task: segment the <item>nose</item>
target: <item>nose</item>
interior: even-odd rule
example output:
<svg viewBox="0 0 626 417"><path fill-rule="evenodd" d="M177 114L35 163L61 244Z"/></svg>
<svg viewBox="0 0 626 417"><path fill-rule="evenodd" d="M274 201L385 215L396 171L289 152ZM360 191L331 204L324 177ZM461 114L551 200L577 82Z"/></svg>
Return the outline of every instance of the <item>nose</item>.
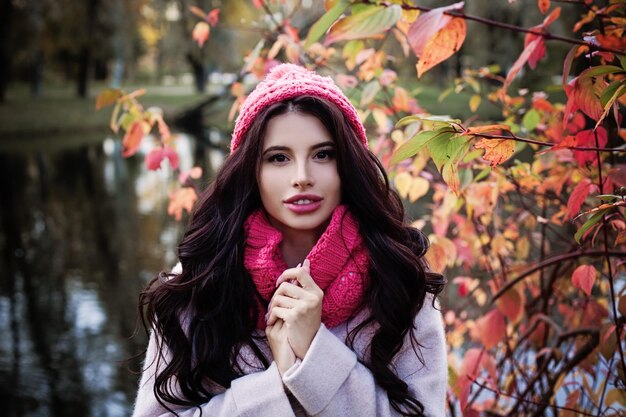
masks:
<svg viewBox="0 0 626 417"><path fill-rule="evenodd" d="M292 186L302 189L310 187L314 185L314 180L311 174L311 170L308 165L308 161L300 161L295 164L295 170L293 174L292 181Z"/></svg>

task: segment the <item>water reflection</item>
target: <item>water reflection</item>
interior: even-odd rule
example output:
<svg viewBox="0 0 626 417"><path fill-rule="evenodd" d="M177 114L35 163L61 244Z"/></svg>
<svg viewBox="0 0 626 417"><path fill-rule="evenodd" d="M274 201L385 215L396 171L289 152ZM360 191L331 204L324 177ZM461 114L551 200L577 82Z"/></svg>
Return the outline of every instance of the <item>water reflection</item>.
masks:
<svg viewBox="0 0 626 417"><path fill-rule="evenodd" d="M131 339L136 323L136 296L154 273L174 265L176 245L183 226L172 221L166 212L168 172L146 172L141 158L121 160L117 141L88 140L88 145L33 151L3 149L0 153L0 333L0 398L3 416L127 416L134 397L138 377L128 370L139 371L141 358L128 361L133 355L141 354L146 342L143 332ZM203 155L187 137L177 141L183 167L190 167L195 154Z"/></svg>

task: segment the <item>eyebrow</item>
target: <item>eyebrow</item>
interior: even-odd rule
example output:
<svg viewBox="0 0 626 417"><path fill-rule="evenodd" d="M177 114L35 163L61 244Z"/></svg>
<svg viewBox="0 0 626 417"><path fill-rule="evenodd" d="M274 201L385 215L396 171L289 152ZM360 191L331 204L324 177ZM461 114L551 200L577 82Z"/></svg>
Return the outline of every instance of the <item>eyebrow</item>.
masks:
<svg viewBox="0 0 626 417"><path fill-rule="evenodd" d="M287 146L272 146L263 151L263 155L267 154L268 152L275 151L288 151L291 149ZM335 143L331 141L326 141L313 145L310 149L311 151L314 150L324 147L331 146L335 147Z"/></svg>

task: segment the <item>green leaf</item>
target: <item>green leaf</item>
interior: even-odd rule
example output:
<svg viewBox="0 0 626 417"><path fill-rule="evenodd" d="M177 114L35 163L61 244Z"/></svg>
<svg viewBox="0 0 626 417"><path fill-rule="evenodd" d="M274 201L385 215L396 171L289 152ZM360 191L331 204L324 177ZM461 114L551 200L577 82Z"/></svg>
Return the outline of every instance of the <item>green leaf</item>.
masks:
<svg viewBox="0 0 626 417"><path fill-rule="evenodd" d="M535 109L531 109L527 111L522 120L522 123L526 131L530 132L534 130L539 123L541 119L541 115Z"/></svg>
<svg viewBox="0 0 626 417"><path fill-rule="evenodd" d="M338 19L350 4L349 0L339 0L336 4L325 13L310 29L305 42L304 47L306 49L322 37L333 23Z"/></svg>
<svg viewBox="0 0 626 417"><path fill-rule="evenodd" d="M422 120L420 116L414 115L409 115L411 116L406 116L399 120L395 125L396 129L397 128L411 124Z"/></svg>
<svg viewBox="0 0 626 417"><path fill-rule="evenodd" d="M433 153L433 147L435 144L431 141L431 156L435 162L436 165L442 164L442 168L440 169L443 179L450 188L456 193L458 193L460 186L460 180L458 170L458 166L460 161L467 152L471 143L470 139L466 136L458 136L447 140L446 147L446 154L444 159L440 149L436 149L436 153ZM438 162L438 158L442 158Z"/></svg>
<svg viewBox="0 0 626 417"><path fill-rule="evenodd" d="M607 74L621 72L626 72L621 68L616 66L610 65L602 65L600 66L592 67L582 72L580 76L581 79L589 77L594 77Z"/></svg>
<svg viewBox="0 0 626 417"><path fill-rule="evenodd" d="M400 5L392 5L390 6L370 6L364 11L344 18L336 22L330 30L324 43L327 46L335 42L342 40L360 39L372 36L382 32L392 27L402 16L402 9Z"/></svg>
<svg viewBox="0 0 626 417"><path fill-rule="evenodd" d="M360 104L361 108L366 106L373 101L377 93L381 90L381 86L377 79L369 83L364 87L361 98Z"/></svg>
<svg viewBox="0 0 626 417"><path fill-rule="evenodd" d="M439 130L432 131L434 130L423 131L414 136L399 147L393 154L390 161L390 164L394 164L413 156L425 145L436 136L442 133L440 128Z"/></svg>
<svg viewBox="0 0 626 417"><path fill-rule="evenodd" d="M610 102L615 100L618 97L613 97L618 89L622 86L626 85L626 79L620 79L622 80L617 80L608 85L606 89L602 92L601 97L601 104L604 109Z"/></svg>
<svg viewBox="0 0 626 417"><path fill-rule="evenodd" d="M119 113L121 109L121 102L117 102L111 115L110 121L109 125L112 131L117 134L119 130Z"/></svg>
<svg viewBox="0 0 626 417"><path fill-rule="evenodd" d="M457 164L460 159L467 149L469 148L470 142L467 137L459 135L457 132L448 130L438 135L431 141L429 141L428 146L431 156L440 173L444 164L456 160Z"/></svg>
<svg viewBox="0 0 626 417"><path fill-rule="evenodd" d="M584 233L597 223L600 219L601 220L604 214L608 209L604 209L595 213L582 225L580 229L576 232L575 237L576 242L580 244L580 240Z"/></svg>
<svg viewBox="0 0 626 417"><path fill-rule="evenodd" d="M474 182L478 182L489 175L491 171L491 166L489 165L485 168L475 177Z"/></svg>
<svg viewBox="0 0 626 417"><path fill-rule="evenodd" d="M626 55L623 55L619 57L620 62L621 66L625 71L626 69Z"/></svg>

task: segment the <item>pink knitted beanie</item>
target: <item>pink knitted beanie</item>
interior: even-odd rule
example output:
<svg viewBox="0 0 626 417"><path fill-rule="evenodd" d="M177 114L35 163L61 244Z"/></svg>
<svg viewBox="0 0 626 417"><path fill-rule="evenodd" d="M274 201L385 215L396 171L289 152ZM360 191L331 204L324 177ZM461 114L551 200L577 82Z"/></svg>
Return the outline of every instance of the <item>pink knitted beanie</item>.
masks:
<svg viewBox="0 0 626 417"><path fill-rule="evenodd" d="M275 103L298 96L307 95L323 98L333 103L343 112L361 143L367 148L368 144L365 130L354 107L343 93L330 77L323 77L303 67L293 64L280 64L271 69L264 80L250 93L242 105L235 124L231 142L231 153L235 151L240 144L246 132L261 110Z"/></svg>

